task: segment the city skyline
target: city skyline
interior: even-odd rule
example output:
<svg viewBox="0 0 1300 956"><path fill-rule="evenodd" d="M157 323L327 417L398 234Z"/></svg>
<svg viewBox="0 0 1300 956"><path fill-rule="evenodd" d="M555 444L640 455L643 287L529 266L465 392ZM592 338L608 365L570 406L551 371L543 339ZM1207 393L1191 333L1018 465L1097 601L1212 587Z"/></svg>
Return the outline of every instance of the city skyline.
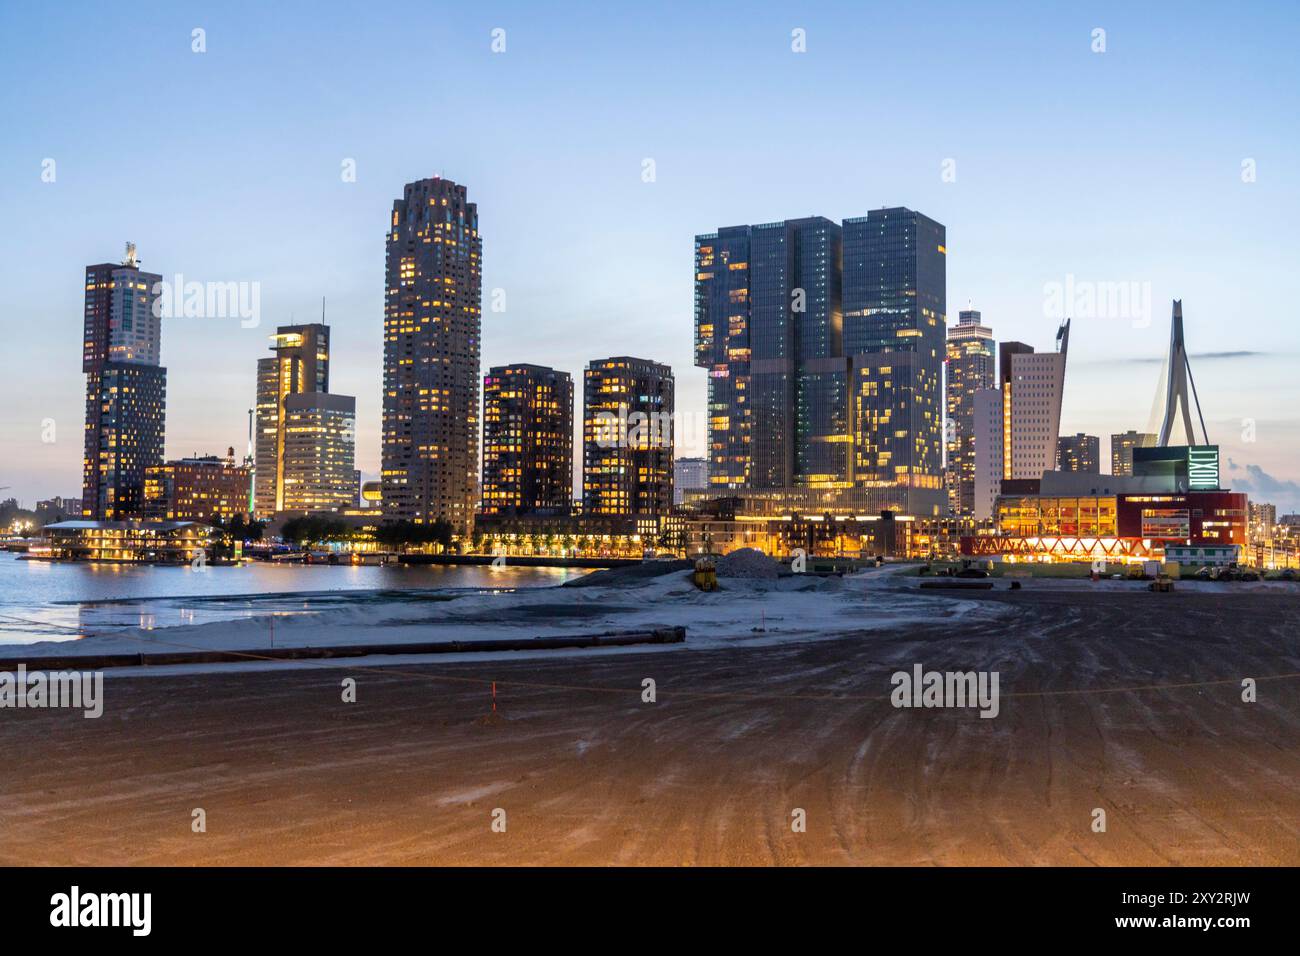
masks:
<svg viewBox="0 0 1300 956"><path fill-rule="evenodd" d="M865 884L900 939L919 935L902 902L956 939L992 927L1117 939L1147 928L1248 935L1284 923L1268 873L1300 863L1300 763L1285 741L1300 739L1300 348L1292 314L1300 201L1300 2L1261 0L1237 10L1197 0L1086 3L663 0L656 4L140 0L128 8L70 0L48 7L0 3L0 342L0 738L19 759L0 787L0 864L14 868L19 938L64 929L165 940L205 933L339 938L335 909L425 929L441 877L459 916L503 908L463 879L470 868L506 867L546 888L506 900L511 915L645 909L575 902L571 889L630 867L671 893L684 870L816 868L859 900ZM857 914L817 888L804 895L828 925Z"/></svg>
<svg viewBox="0 0 1300 956"><path fill-rule="evenodd" d="M692 238L719 222L763 222L825 210L856 216L889 204L921 210L949 228L949 314L970 301L1002 338L1045 345L1057 324L1047 288L1133 282L1149 286L1148 311L1130 318L1075 318L1060 431L1103 435L1146 429L1165 333L1161 302L1182 298L1211 440L1223 446L1226 481L1288 511L1300 505L1297 425L1278 416L1297 396L1283 319L1286 231L1298 192L1283 171L1297 144L1267 122L1287 97L1266 84L1228 119L1210 117L1198 129L1233 145L1190 157L1153 132L1126 126L1133 102L1113 117L1122 88L1155 83L1174 55L1149 17L1114 8L1094 14L1109 25L1106 53L1089 49L1091 22L1041 12L998 30L964 21L938 37L939 52L964 51L963 90L921 77L913 88L885 83L879 110L926 105L880 155L855 152L856 133L835 144L814 131L752 150L731 183L710 174L722 140L701 133L678 81L663 77L642 130L616 110L604 141L592 130L561 146L537 137L538 116L613 55L599 43L602 14L547 27L524 8L500 12L509 39L506 53L490 52L492 23L458 12L438 21L440 49L495 96L496 120L473 115L474 93L457 115L475 133L460 140L422 134L401 148L386 147L355 108L372 84L342 90L317 71L304 122L318 132L331 103L348 107L310 152L271 142L268 107L252 110L239 129L257 157L237 151L225 168L193 151L204 135L181 125L147 158L119 131L107 131L118 148L100 168L48 119L23 125L1 159L0 195L20 225L1 240L7 270L23 261L24 282L11 277L7 333L22 360L3 385L9 410L0 437L16 454L0 480L22 501L69 493L80 465L77 371L67 352L80 312L70 278L135 239L150 273L261 283L261 325L245 329L237 319L164 319L162 366L169 367L166 459L243 443L253 381L249 361L275 326L312 319L324 294L335 335L337 389L357 396L357 466L371 479L379 469L379 343L384 285L375 262L388 204L402 183L437 174L468 185L485 221L483 368L527 361L577 374L593 356L632 353L674 368L678 409L703 415L705 373L691 366L689 264ZM63 91L33 85L61 66L80 76L117 66L158 115L176 115L177 97L203 98L244 67L254 87L260 74L249 58L288 42L290 20L268 11L257 42L205 12L208 52L190 52L191 17L162 11L159 22L177 33L176 52L159 51L153 68L111 55L102 66L67 62L67 53L35 65L21 49L7 57L5 107L29 99L57 117ZM703 52L770 65L763 87L778 101L803 89L856 39L906 35L900 21L802 17L763 10L740 24L725 54L712 45L717 24L683 36L646 24L657 53L686 61ZM1005 92L1016 76L986 68L1010 47L1035 60L1078 56L1086 76L1019 99L1038 134L1000 124L985 133L956 109L987 117L972 96ZM1251 63L1219 47L1203 22L1186 26L1181 54L1201 55L1243 80L1282 66L1289 22L1252 50ZM499 98L513 71L576 41L587 54L502 108ZM1220 87L1193 75L1172 91L1163 130L1223 102ZM45 25L15 10L4 14L6 32L115 33L110 22L56 14ZM374 50L390 14L380 12L352 38L363 51ZM1090 144L1088 119L1133 146L1121 165L1112 144ZM678 433L680 455L703 453L702 428ZM810 143L834 147L817 168L796 154ZM763 187L778 170L807 184L773 193ZM536 169L524 177L510 166L526 141ZM73 240L55 224L75 207L80 228ZM808 53L790 52L790 29L807 29ZM153 89L149 69L167 69L176 89ZM107 188L113 178L146 174L127 192ZM55 182L40 181L45 158L58 162ZM1242 181L1244 159L1258 162L1257 181ZM489 310L495 288L506 292L505 312ZM342 182L339 168L351 157L357 181ZM1181 197L1197 194L1193 230ZM41 441L47 418L57 425L56 441ZM551 176L566 188L530 189ZM618 79L613 97L628 95L628 80ZM955 160L953 181L942 179L947 159ZM290 228L295 243L272 240ZM825 108L844 109L844 93Z"/></svg>

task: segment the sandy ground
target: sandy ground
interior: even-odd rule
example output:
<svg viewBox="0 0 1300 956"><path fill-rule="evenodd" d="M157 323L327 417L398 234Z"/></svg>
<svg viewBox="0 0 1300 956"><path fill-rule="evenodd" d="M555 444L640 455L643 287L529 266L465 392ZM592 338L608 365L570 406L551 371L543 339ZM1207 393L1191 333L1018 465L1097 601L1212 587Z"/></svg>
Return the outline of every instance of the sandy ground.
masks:
<svg viewBox="0 0 1300 956"><path fill-rule="evenodd" d="M1300 864L1300 681L1267 677L1300 673L1300 596L1293 593L1109 593L1065 589L988 592L968 599L1006 603L1014 612L794 644L391 668L322 667L255 673L110 679L105 715L96 721L68 711L0 711L0 864L957 864ZM888 704L889 674L915 663L932 670L997 668L1003 696L999 718L981 720L973 710L901 710ZM1240 678L1258 678L1258 703L1241 702ZM358 702L341 702L340 680L357 678ZM499 720L488 719L490 680L498 681ZM658 702L640 700L644 677L657 681ZM1092 833L1093 808L1107 811L1107 833ZM793 809L806 811L807 832L791 832ZM206 811L207 832L191 831L192 810ZM490 828L496 808L505 810L506 833ZM1222 684L1126 690L1212 681Z"/></svg>

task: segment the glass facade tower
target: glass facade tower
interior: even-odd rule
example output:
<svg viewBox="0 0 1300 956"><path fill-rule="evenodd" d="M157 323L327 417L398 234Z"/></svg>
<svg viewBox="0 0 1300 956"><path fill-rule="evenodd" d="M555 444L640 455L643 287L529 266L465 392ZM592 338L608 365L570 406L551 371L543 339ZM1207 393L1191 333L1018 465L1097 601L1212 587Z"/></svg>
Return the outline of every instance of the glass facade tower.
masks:
<svg viewBox="0 0 1300 956"><path fill-rule="evenodd" d="M723 228L695 239L695 364L709 371L709 485L713 491L819 489L833 492L885 487L903 489L903 496L879 496L881 501L904 500L907 511L942 511L942 378L946 297L944 227L907 209L884 209L839 224L822 217ZM856 356L903 352L911 356L884 363ZM883 401L881 387L890 395L888 415L874 403ZM920 508L911 490L928 491ZM882 418L890 423L887 433L874 430ZM857 422L859 408L868 418Z"/></svg>

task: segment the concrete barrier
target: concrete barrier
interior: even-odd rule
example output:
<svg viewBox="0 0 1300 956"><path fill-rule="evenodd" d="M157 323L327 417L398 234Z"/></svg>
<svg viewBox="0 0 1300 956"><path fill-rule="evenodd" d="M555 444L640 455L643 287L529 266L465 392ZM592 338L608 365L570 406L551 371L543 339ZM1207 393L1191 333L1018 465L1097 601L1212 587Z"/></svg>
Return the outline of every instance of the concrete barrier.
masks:
<svg viewBox="0 0 1300 956"><path fill-rule="evenodd" d="M518 639L494 639L475 641L415 642L406 643L257 648L229 650L171 651L107 654L83 654L22 658L0 658L0 669L11 668L23 662L29 670L97 670L118 667L158 666L186 664L230 663L254 661L334 659L394 655L421 655L565 649L684 643L686 639L686 628L678 626L639 631Z"/></svg>

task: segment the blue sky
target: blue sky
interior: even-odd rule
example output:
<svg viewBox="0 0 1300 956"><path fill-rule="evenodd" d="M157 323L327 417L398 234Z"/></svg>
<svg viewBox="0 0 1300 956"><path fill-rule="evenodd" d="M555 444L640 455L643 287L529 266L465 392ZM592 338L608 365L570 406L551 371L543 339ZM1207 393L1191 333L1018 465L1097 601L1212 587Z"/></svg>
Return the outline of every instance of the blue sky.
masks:
<svg viewBox="0 0 1300 956"><path fill-rule="evenodd" d="M369 474L378 468L384 232L391 203L407 180L439 174L468 185L484 234L484 288L506 290L506 312L484 312L484 365L533 360L578 373L589 358L630 353L671 363L677 373L679 409L703 411L704 374L691 364L692 236L723 225L817 214L839 219L891 204L917 208L948 226L950 319L971 300L998 335L1049 348L1056 324L1043 307L1047 282L1135 282L1151 292L1150 323L1117 317L1075 320L1062 430L1102 434L1147 425L1172 298L1182 297L1194 370L1212 437L1238 469L1227 477L1287 510L1300 509L1300 394L1294 312L1300 202L1300 13L1293 4L1097 3L724 4L146 3L7 5L0 11L0 313L8 362L0 379L0 481L22 500L79 491L83 380L79 368L84 265L119 258L124 240L136 241L146 269L197 280L260 282L262 327L244 330L235 319L173 319L164 324L163 361L169 369L168 456L243 448L256 363L275 324L315 319L324 295L333 337L332 391L358 396L358 464ZM193 28L205 29L207 52L191 52ZM793 29L806 30L807 52L791 52ZM505 53L491 52L492 29L505 29ZM42 183L42 160L53 158L57 180ZM343 160L356 160L356 182L342 182ZM1105 29L1106 52L1092 52L1094 29ZM56 421L56 441L40 441L46 418ZM1255 182L1242 182L1242 161L1254 160ZM645 158L655 160L655 182L641 180Z"/></svg>

